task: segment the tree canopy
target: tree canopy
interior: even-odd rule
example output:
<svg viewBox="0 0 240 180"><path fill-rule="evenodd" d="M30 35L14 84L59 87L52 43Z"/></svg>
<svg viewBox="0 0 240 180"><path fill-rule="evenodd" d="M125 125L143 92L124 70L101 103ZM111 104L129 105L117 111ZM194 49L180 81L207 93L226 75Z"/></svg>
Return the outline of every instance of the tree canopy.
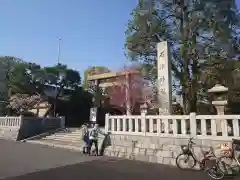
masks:
<svg viewBox="0 0 240 180"><path fill-rule="evenodd" d="M128 57L133 61L137 61L142 63L146 72L146 78L150 79L153 83L157 81L157 55L156 44L160 41L168 41L170 47L173 78L173 83L177 90L183 96L184 113L196 112L198 100L202 98L202 91L216 83L221 79L222 84L230 86L231 84L223 82L233 82L232 72L236 66L240 54L239 41L240 18L235 0L203 0L199 1L193 0L188 1L180 0L171 1L163 0L140 0L136 8L133 9L126 32L126 48ZM219 62L222 67L219 72ZM225 73L229 74L226 76L222 75ZM207 78L207 82L202 80ZM210 74L209 68L212 69Z"/></svg>
<svg viewBox="0 0 240 180"><path fill-rule="evenodd" d="M29 104L23 107L29 107L32 103L27 99L31 99L31 97L39 96L46 96L45 92L46 86L51 86L58 87L59 91L61 91L61 88L66 88L74 90L80 86L81 80L79 72L75 70L69 68L65 65L59 64L49 67L41 67L40 65L33 63L29 63L17 58L13 57L0 57L0 73L2 74L1 85L1 101L3 101L11 107L16 107L23 106L20 104L26 104L27 101ZM60 93L57 93L59 97ZM26 95L29 98L25 98Z"/></svg>
<svg viewBox="0 0 240 180"><path fill-rule="evenodd" d="M81 84L81 80L79 72L68 68L66 67L68 66L60 64L50 67L42 67L36 64L32 63L23 63L16 65L12 70L11 76L9 78L10 87L12 88L12 93L26 93L30 94L43 93L44 86L49 85L56 86L62 86L66 88L70 88L73 89L77 87Z"/></svg>
<svg viewBox="0 0 240 180"><path fill-rule="evenodd" d="M21 59L9 56L1 56L0 59L0 114L4 114L6 109L7 103L8 105L9 93L9 77L11 76L13 68L17 65L24 62Z"/></svg>

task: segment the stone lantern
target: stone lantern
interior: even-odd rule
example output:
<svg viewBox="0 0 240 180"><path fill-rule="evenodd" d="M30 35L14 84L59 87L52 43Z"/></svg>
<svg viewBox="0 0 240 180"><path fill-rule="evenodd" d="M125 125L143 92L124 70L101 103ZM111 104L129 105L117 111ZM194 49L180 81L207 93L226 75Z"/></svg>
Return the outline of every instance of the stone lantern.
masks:
<svg viewBox="0 0 240 180"><path fill-rule="evenodd" d="M216 109L218 115L223 115L225 114L225 110L228 103L228 88L220 84L217 84L212 88L207 91L213 95L213 99L212 103ZM223 120L216 120L216 125L217 133L221 133L221 121Z"/></svg>
<svg viewBox="0 0 240 180"><path fill-rule="evenodd" d="M146 114L148 110L148 105L145 103L141 105L140 108L141 114Z"/></svg>
<svg viewBox="0 0 240 180"><path fill-rule="evenodd" d="M147 106L146 101L144 104L140 105L140 111L142 116L145 116L147 114L148 110L148 104ZM149 121L148 121L145 119L146 126L142 128L146 128L147 131L150 131ZM138 124L139 128L141 127L141 123L139 120ZM154 130L153 131L154 133Z"/></svg>

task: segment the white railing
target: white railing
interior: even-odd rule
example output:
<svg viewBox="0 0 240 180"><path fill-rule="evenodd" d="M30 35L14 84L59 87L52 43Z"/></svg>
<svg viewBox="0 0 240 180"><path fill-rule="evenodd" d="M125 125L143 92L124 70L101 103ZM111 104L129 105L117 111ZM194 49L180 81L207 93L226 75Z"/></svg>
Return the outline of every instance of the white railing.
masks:
<svg viewBox="0 0 240 180"><path fill-rule="evenodd" d="M195 137L207 139L212 139L212 138L221 140L235 138L240 136L240 115L196 115L194 112L189 115L147 115L143 114L138 116L129 116L125 115L121 116L112 116L106 113L105 124L105 131L114 134L125 134L134 135L153 136L174 137L172 136L183 137ZM218 127L220 123L220 131Z"/></svg>
<svg viewBox="0 0 240 180"><path fill-rule="evenodd" d="M21 116L17 117L0 117L0 127L20 127L22 122L23 117Z"/></svg>

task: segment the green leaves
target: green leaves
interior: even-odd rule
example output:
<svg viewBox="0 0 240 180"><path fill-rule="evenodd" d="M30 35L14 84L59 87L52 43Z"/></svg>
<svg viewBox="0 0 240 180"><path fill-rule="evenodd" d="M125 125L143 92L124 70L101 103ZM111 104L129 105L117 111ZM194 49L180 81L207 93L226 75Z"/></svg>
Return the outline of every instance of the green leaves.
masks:
<svg viewBox="0 0 240 180"><path fill-rule="evenodd" d="M13 68L14 66L20 64L18 63L23 63L23 61L17 58L13 57L6 56L2 56L1 58L0 56L0 101L4 103L0 103L0 114L2 114L2 113L6 107L7 103L8 103L9 95L11 95L11 89L14 88L16 89L16 87L11 87L10 84L10 80L15 76L13 73ZM20 82L21 89L20 87L19 91L23 89L23 87L21 83ZM21 68L19 67L18 69L20 70ZM16 79L16 78L17 77L13 78ZM21 78L23 77L18 77Z"/></svg>
<svg viewBox="0 0 240 180"><path fill-rule="evenodd" d="M0 63L5 66L1 66L2 69L5 68L4 71L6 75L4 81L7 85L9 94L9 98L13 94L19 93L22 94L28 94L30 95L39 93L43 95L44 87L47 84L54 85L58 86L60 82L63 87L66 87L74 89L81 84L81 80L79 72L75 70L67 68L67 66L60 64L50 67L46 67L42 68L42 67L34 63L27 63L20 60L16 58L10 57L2 57Z"/></svg>
<svg viewBox="0 0 240 180"><path fill-rule="evenodd" d="M207 87L211 86L218 81L229 81L230 75L224 76L222 72L229 74L231 70L227 67L220 70L216 69L211 73L203 66L207 61L211 62L216 61L220 58L223 64L228 64L228 62L239 57L240 49L239 42L240 30L240 18L236 8L236 4L234 0L205 0L197 1L193 0L187 1L182 0L174 3L172 1L160 0L148 0L148 8L144 8L140 2L136 8L132 12L132 17L128 23L126 34L126 41L125 45L128 57L132 60L140 62L143 64L145 71L148 75L147 78L156 81L157 73L156 67L157 63L157 58L156 45L159 41L168 40L172 56L172 68L174 79L180 83L178 91L182 91L184 95L184 104L192 104L187 106L191 106L196 104L198 91L202 86ZM204 79L204 85L198 83L198 79ZM208 65L208 67L215 66L216 62ZM196 111L190 107L188 110ZM187 112L185 107L185 114Z"/></svg>
<svg viewBox="0 0 240 180"><path fill-rule="evenodd" d="M68 69L66 65L58 64L58 65L50 67L44 67L42 70L42 78L44 82L53 85L57 85L61 82L64 87L74 88L80 85L81 81L81 79L78 71L72 69Z"/></svg>

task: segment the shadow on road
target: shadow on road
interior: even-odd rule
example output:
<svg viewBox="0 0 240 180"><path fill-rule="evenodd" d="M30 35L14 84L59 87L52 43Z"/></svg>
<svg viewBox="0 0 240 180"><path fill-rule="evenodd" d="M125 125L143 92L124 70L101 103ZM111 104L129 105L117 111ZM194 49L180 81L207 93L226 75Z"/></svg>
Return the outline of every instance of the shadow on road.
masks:
<svg viewBox="0 0 240 180"><path fill-rule="evenodd" d="M209 178L202 172L181 171L180 169L175 168L168 166L156 164L152 164L133 161L110 158L103 159L87 162L51 169L43 171L40 171L16 177L6 178L3 180L43 180L41 179L52 180L56 179L59 180L96 180L100 178L106 180L131 180L135 179L142 180L160 180L158 179L165 180L182 180L180 179L189 180L193 179L198 180L208 180Z"/></svg>

